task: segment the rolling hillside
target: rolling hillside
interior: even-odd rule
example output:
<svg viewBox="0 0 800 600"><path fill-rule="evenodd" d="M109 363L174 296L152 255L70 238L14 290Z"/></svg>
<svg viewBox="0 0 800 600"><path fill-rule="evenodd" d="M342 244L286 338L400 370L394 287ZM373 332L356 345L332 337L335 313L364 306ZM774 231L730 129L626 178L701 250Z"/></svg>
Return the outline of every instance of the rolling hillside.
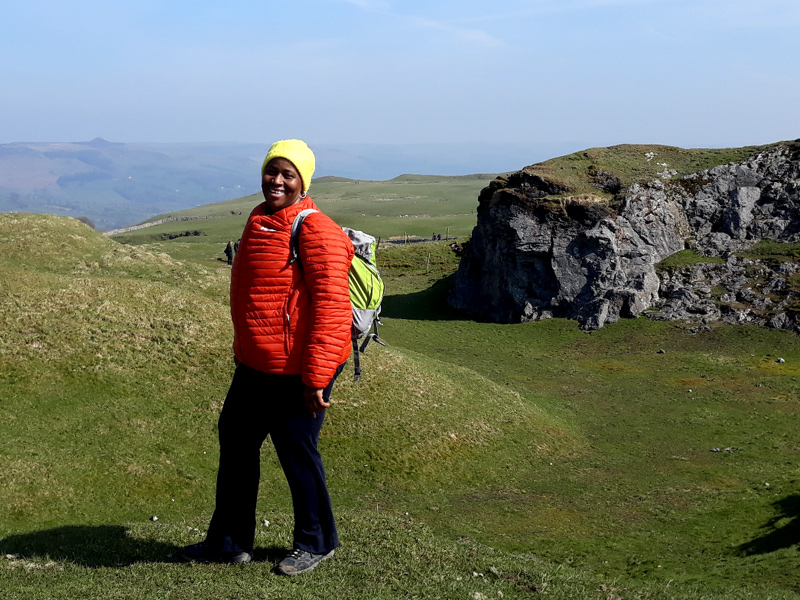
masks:
<svg viewBox="0 0 800 600"><path fill-rule="evenodd" d="M0 509L6 517L0 525L0 589L14 590L12 598L115 597L251 597L256 594L306 598L321 584L337 597L538 597L544 590L551 598L796 598L797 493L800 341L780 331L722 326L698 336L666 324L635 320L587 336L565 321L513 326L474 323L448 310L442 301L454 264L444 243L387 249L383 258L389 290L385 303L383 335L390 347L369 349L362 382L340 381L323 435L323 447L345 544L335 561L296 587L263 575L290 535L289 502L275 457L265 450L259 517L271 523L259 529L257 563L244 571L175 563L177 548L200 537L211 511L216 456L215 423L232 369L226 299L228 268L193 254L180 239L149 245L120 245L71 218L7 213L0 216L3 292L0 350ZM429 249L438 267L426 273L423 258ZM183 260L168 254L176 243Z"/></svg>

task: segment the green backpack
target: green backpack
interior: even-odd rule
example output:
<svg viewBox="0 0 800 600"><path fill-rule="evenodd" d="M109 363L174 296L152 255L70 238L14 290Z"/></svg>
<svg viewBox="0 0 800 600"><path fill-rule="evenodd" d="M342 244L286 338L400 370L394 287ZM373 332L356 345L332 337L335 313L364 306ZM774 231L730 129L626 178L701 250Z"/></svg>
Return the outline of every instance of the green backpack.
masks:
<svg viewBox="0 0 800 600"><path fill-rule="evenodd" d="M375 262L375 255L378 241L372 236L364 232L343 227L343 231L347 234L355 248L355 255L348 272L349 288L353 318L351 334L355 371L353 380L358 381L361 375L361 368L359 354L364 353L371 339L383 346L387 345L379 338L378 325L382 324L380 320L381 303L384 293L384 283ZM292 263L299 258L298 243L299 230L308 215L317 211L313 209L305 209L296 216L291 228L291 239ZM363 341L359 347L359 342L363 337Z"/></svg>

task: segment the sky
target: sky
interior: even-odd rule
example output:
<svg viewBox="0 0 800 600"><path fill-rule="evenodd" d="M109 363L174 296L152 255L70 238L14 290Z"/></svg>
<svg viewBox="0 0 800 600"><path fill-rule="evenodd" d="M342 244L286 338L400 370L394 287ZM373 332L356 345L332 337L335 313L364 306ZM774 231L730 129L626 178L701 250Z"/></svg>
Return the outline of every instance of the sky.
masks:
<svg viewBox="0 0 800 600"><path fill-rule="evenodd" d="M0 0L0 143L88 141L98 136L114 142L266 142L294 136L317 144L405 144L466 143L479 150L481 144L576 144L576 149L625 143L646 143L693 147L732 147L800 138L800 2L794 0L288 0L281 2L262 0Z"/></svg>

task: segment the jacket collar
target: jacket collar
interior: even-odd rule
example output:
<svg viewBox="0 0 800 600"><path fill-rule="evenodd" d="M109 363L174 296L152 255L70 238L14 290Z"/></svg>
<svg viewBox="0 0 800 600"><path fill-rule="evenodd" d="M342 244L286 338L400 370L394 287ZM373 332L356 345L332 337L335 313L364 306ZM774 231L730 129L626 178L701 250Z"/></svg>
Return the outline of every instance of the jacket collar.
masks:
<svg viewBox="0 0 800 600"><path fill-rule="evenodd" d="M306 209L312 209L319 210L309 195L307 197L292 205L284 208L272 214L268 214L265 209L265 203L260 204L257 208L258 213L267 218L276 220L278 222L291 224L299 212Z"/></svg>

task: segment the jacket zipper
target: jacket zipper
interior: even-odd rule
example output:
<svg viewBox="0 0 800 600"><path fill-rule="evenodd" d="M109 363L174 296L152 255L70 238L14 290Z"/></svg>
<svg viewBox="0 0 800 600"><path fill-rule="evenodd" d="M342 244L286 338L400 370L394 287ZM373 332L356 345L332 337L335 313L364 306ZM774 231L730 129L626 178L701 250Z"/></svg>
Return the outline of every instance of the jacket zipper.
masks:
<svg viewBox="0 0 800 600"><path fill-rule="evenodd" d="M286 319L286 326L284 338L285 353L288 357L290 350L290 340L291 334L290 332L291 318L288 312L285 313Z"/></svg>

